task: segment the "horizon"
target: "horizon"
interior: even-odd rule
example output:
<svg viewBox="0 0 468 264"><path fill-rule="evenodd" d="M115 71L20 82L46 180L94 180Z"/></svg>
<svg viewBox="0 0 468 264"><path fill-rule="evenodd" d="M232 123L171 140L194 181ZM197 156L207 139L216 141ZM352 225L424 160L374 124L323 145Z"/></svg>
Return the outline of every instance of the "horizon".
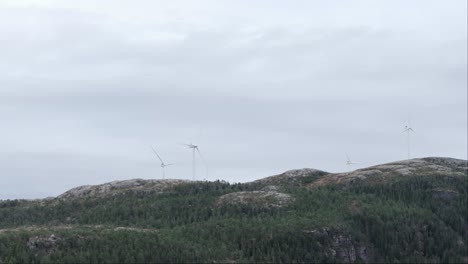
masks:
<svg viewBox="0 0 468 264"><path fill-rule="evenodd" d="M149 180L160 181L164 181L183 180L189 182L209 182L222 181L226 182L230 184L241 184L248 183L267 178L272 177L279 176L290 171L305 170L309 169L321 171L328 173L331 175L338 174L344 174L352 172L363 169L367 169L375 166L384 165L395 163L403 163L409 160L398 160L394 161L387 162L380 164L374 164L366 166L349 166L350 170L336 172L326 171L322 170L318 168L304 168L292 169L276 174L258 178L254 180L241 182L236 182L226 181L222 179L209 179L203 180L201 179L195 180L184 178L163 178L155 179L151 178L147 179L141 178L131 178L106 182L91 184L87 184L76 186L66 190L64 190L55 196L41 197L32 198L24 199L26 198L4 199L0 198L0 201L13 200L17 199L20 200L32 200L30 201L47 199L51 198L55 198L67 192L77 188L88 186L97 186L110 183L116 182L120 182L137 180L141 180L145 181ZM430 157L421 157L411 158L409 161L424 159L429 158L434 158L451 159L460 160L468 162L468 160L464 159L460 159L448 157L438 157L432 156Z"/></svg>

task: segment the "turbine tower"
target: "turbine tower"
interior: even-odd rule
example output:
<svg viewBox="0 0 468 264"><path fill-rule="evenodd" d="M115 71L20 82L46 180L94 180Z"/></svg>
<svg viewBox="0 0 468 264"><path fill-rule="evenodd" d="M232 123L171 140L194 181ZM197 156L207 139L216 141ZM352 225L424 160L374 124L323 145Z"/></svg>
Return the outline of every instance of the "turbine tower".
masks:
<svg viewBox="0 0 468 264"><path fill-rule="evenodd" d="M407 133L407 141L408 155L407 153L408 157L408 162L410 159L411 154L410 149L410 132L415 133L415 132L410 126L406 125L404 131L401 133Z"/></svg>
<svg viewBox="0 0 468 264"><path fill-rule="evenodd" d="M182 144L192 149L192 176L193 180L195 180L196 172L196 155L198 152L198 154L204 163L205 163L204 159L200 151L198 146L191 143L189 144ZM206 167L206 164L205 165Z"/></svg>
<svg viewBox="0 0 468 264"><path fill-rule="evenodd" d="M165 167L170 166L175 164L173 163L169 164L165 164L161 157L159 155L153 147L151 147L155 155L157 156L161 163L161 165L160 165L162 169L163 179L165 179Z"/></svg>

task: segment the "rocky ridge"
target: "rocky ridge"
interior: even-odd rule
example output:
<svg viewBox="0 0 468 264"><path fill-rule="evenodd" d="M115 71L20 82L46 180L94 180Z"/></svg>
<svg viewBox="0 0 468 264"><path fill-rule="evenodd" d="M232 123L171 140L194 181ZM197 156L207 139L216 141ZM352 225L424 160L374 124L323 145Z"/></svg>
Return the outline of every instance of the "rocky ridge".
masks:
<svg viewBox="0 0 468 264"><path fill-rule="evenodd" d="M283 185L285 184L291 186L300 186L308 181L312 181L326 175L330 173L324 171L308 168L303 169L290 170L281 174L268 177L264 178L251 182L255 184L270 185Z"/></svg>
<svg viewBox="0 0 468 264"><path fill-rule="evenodd" d="M455 159L451 158L430 157L393 162L364 168L349 172L339 173L331 173L319 170L307 168L287 171L281 174L268 177L246 183L259 185L257 192L232 194L232 199L243 201L250 199L246 197L257 197L261 200L267 197L279 197L284 200L279 191L285 186L292 186L296 187L303 186L310 188L333 184L338 184L348 187L356 182L364 180L374 183L382 183L399 176L437 175L451 177L466 177L468 170L468 164L466 160ZM98 185L87 185L74 188L58 196L56 199L71 199L93 197L100 197L118 194L128 191L149 192L167 192L177 185L192 182L188 180L171 179L161 180L154 180L132 179L133 180L115 181ZM447 190L434 190L434 196L451 197L457 195Z"/></svg>
<svg viewBox="0 0 468 264"><path fill-rule="evenodd" d="M57 197L59 199L70 199L92 197L100 197L112 195L128 191L155 192L164 192L169 190L173 187L177 185L190 182L191 181L185 180L172 179L160 180L154 180L132 179L133 180L115 181L99 185L90 185L80 186L72 189L62 194Z"/></svg>
<svg viewBox="0 0 468 264"><path fill-rule="evenodd" d="M333 184L339 184L348 187L358 181L365 180L374 183L381 183L386 182L397 176L404 176L406 177L427 175L453 177L467 177L468 165L466 160L462 160L450 158L429 157L431 158L423 158L400 161L384 164L356 170L350 172L329 174L307 185L310 188Z"/></svg>

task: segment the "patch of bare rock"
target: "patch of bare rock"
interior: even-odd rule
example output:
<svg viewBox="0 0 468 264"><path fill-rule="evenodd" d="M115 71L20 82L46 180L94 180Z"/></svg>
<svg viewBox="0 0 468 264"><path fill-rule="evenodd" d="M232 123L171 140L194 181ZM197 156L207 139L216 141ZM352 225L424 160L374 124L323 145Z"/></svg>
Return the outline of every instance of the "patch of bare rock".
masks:
<svg viewBox="0 0 468 264"><path fill-rule="evenodd" d="M236 192L227 194L220 197L215 201L215 206L218 207L225 205L248 205L253 207L255 206L261 208L276 208L283 207L289 204L293 201L293 198L288 194L275 191L244 191L242 192Z"/></svg>
<svg viewBox="0 0 468 264"><path fill-rule="evenodd" d="M111 195L128 191L155 192L164 192L172 188L177 185L189 182L191 181L186 180L171 179L161 180L154 180L132 179L133 180L115 181L99 185L90 185L80 186L72 189L62 194L57 197L59 199L71 199L78 198L95 197L99 197Z"/></svg>
<svg viewBox="0 0 468 264"><path fill-rule="evenodd" d="M318 228L320 229L309 230L305 230L304 233L318 237L327 238L324 240L329 242L326 245L318 241L323 241L323 239L318 239L316 244L320 247L327 257L337 260L342 263L369 263L371 256L371 252L367 246L358 244L352 239L350 235L328 228Z"/></svg>
<svg viewBox="0 0 468 264"><path fill-rule="evenodd" d="M57 243L62 239L53 234L49 236L38 236L30 237L27 242L27 247L31 250L41 250L47 252L51 252L54 248Z"/></svg>
<svg viewBox="0 0 468 264"><path fill-rule="evenodd" d="M345 186L350 186L355 182L361 180L366 180L370 182L378 183L385 182L392 177L397 176L421 176L425 175L455 177L466 177L468 170L467 160L462 160L450 158L445 158L431 157L429 158L413 159L389 163L365 168L343 173L332 173L318 179L307 186L310 187L315 187L333 184L341 184Z"/></svg>
<svg viewBox="0 0 468 264"><path fill-rule="evenodd" d="M299 169L287 171L281 174L268 177L257 180L251 183L257 184L274 185L280 185L299 186L303 185L305 180L310 179L318 178L329 173L324 171L308 168Z"/></svg>

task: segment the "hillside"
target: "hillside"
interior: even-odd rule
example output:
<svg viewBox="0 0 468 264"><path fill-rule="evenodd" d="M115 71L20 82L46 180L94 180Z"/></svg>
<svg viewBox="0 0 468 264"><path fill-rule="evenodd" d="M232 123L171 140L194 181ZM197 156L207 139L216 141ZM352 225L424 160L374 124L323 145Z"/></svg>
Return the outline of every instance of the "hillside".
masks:
<svg viewBox="0 0 468 264"><path fill-rule="evenodd" d="M174 180L170 179L164 180L153 180L133 179L131 180L119 181L115 181L99 185L90 185L80 186L72 189L58 196L57 199L63 200L76 199L80 199L91 197L102 197L115 195L127 192L129 191L134 192L138 192L142 193L147 192L157 192L162 193L166 191L171 190L173 186L180 184L190 182L186 180Z"/></svg>
<svg viewBox="0 0 468 264"><path fill-rule="evenodd" d="M364 180L375 184L384 183L388 183L397 180L401 177L409 177L429 175L435 176L456 177L465 177L468 169L467 161L457 159L434 157L427 158L407 160L389 163L370 167L356 170L351 172L343 173L330 174L320 179L309 184L309 187L314 187L333 184L339 184L345 186L349 186L357 182Z"/></svg>
<svg viewBox="0 0 468 264"><path fill-rule="evenodd" d="M208 182L197 182L178 180L147 180L137 179L75 188L55 198L31 201L24 200L0 201L0 263L72 263L95 262L111 263L122 262L132 263L151 262L219 262L223 263L250 262L340 262L344 263L405 262L449 262L468 263L467 161L447 158L422 158L374 166L345 173L330 173L313 169L294 170L248 183L230 184L222 181Z"/></svg>

